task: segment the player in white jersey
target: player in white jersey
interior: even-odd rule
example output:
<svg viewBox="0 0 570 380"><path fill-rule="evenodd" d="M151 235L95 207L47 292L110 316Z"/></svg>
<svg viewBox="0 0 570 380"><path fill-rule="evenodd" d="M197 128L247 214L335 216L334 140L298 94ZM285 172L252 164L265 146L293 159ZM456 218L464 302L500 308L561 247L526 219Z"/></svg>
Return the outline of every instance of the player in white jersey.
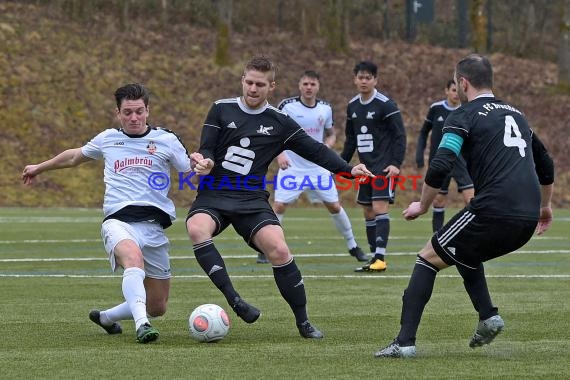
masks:
<svg viewBox="0 0 570 380"><path fill-rule="evenodd" d="M337 229L344 237L350 254L360 261L368 261L368 257L360 248L355 240L350 220L346 212L340 203L335 183L329 171L301 157L290 150L286 150L277 157L279 168L277 183L274 194L273 210L281 223L287 206L297 200L303 192L307 192L310 202L315 203L322 202L329 212ZM320 142L324 142L329 148L333 146L336 140L331 104L317 98L320 87L320 76L316 71L308 70L301 75L299 82L300 96L288 98L281 101L278 108L284 111L300 125L309 136ZM263 263L268 261L261 252L256 262Z"/></svg>
<svg viewBox="0 0 570 380"><path fill-rule="evenodd" d="M122 330L119 320L134 319L138 343L147 343L157 339L160 333L149 323L148 316L155 317L165 314L170 286L169 242L163 230L172 224L175 217L174 203L168 198L170 166L181 172L190 172L191 162L185 147L174 133L165 129L152 127L147 124L149 96L148 90L140 84L128 84L116 90L117 117L122 129L108 129L100 133L82 147L66 150L43 163L25 166L22 177L25 184L31 185L35 177L45 171L73 167L89 161L103 159L105 190L103 210L104 219L101 233L113 272L120 265L123 269L122 289L125 302L103 311L93 310L89 313L90 320L100 326L109 334L120 334Z"/></svg>

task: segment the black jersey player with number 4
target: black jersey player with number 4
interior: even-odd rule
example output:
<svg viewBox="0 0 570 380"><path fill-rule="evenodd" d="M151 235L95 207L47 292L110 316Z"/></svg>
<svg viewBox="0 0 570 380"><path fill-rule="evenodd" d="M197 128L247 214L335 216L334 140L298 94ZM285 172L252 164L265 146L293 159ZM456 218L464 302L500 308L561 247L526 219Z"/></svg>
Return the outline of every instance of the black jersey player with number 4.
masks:
<svg viewBox="0 0 570 380"><path fill-rule="evenodd" d="M292 309L300 335L305 338L320 339L324 334L311 324L308 319L303 278L287 245L279 222L268 201L269 194L265 189L267 169L272 160L284 150L288 149L332 172L356 176L372 176L363 163L352 167L326 146L311 137L292 119L283 112L268 104L267 97L275 87L275 68L272 62L264 57L255 57L246 65L242 80L243 95L237 98L221 100L214 103L206 118L202 132L199 151L190 155L195 171L202 178L197 197L188 214L187 227L197 261L226 299L237 315L247 323L254 323L260 316L260 310L246 302L235 289L228 274L224 260L215 246L212 239L231 224L249 245L266 256L272 264L275 282L282 296Z"/></svg>
<svg viewBox="0 0 570 380"><path fill-rule="evenodd" d="M492 92L493 71L488 58L473 53L456 64L454 79L463 105L449 115L444 125L442 140L435 156L429 165L422 191L421 200L410 204L403 214L407 220L412 220L427 212L443 181L452 168L458 155L463 153L475 186L475 196L471 202L438 231L433 236L419 254L407 288L404 292L400 332L392 343L375 353L375 357L414 357L416 334L424 308L431 296L436 276L439 270L455 265L463 279L465 288L479 317L477 326L468 346L473 348L491 343L506 325L491 300L485 277L483 262L505 255L518 249L528 241L535 231L540 234L547 230L552 221L551 202L554 178L554 164L544 146L530 128L524 115L516 108L496 98Z"/></svg>

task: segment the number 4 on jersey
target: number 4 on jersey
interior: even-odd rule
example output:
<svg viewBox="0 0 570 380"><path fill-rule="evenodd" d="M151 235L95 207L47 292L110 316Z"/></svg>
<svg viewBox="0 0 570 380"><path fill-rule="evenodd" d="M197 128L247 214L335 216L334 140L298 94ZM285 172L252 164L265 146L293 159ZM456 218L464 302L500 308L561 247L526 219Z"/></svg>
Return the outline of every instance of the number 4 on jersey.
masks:
<svg viewBox="0 0 570 380"><path fill-rule="evenodd" d="M517 124L515 120L512 116L508 115L505 118L505 128L503 141L505 146L510 147L517 147L522 158L526 156L525 149L527 145L526 140L522 139L522 135Z"/></svg>

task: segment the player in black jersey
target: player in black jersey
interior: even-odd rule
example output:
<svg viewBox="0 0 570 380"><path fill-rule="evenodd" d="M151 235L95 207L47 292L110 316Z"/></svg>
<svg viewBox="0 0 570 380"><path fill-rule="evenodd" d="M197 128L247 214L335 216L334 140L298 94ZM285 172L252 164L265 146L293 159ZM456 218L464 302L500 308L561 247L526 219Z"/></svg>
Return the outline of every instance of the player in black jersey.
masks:
<svg viewBox="0 0 570 380"><path fill-rule="evenodd" d="M428 135L431 133L429 156L429 161L431 161L441 141L444 122L449 114L460 106L460 102L454 80L452 79L447 82L445 89L446 99L436 102L431 105L419 135L418 140L416 154L416 163L418 168L424 167L424 151L426 147ZM465 161L462 157L458 157L455 165L442 184L438 194L435 198L432 206L432 228L434 232L440 229L444 224L446 196L448 193L449 185L452 177L456 180L458 190L462 195L466 205L474 195L473 184L466 167Z"/></svg>
<svg viewBox="0 0 570 380"><path fill-rule="evenodd" d="M374 255L368 264L356 269L357 272L378 272L386 270L386 264L384 258L388 241L390 227L389 210L389 204L394 202L394 186L393 177L399 175L401 165L404 159L406 146L406 135L400 111L395 102L375 89L378 81L377 74L377 67L373 62L364 61L357 64L353 69L354 77L354 82L360 93L350 101L347 108L346 138L341 157L349 163L356 149L359 159L377 176L368 183L360 185L356 202L363 206L367 237L370 248Z"/></svg>
<svg viewBox="0 0 570 380"><path fill-rule="evenodd" d="M536 230L539 235L548 229L552 221L551 202L554 178L554 164L542 143L529 127L524 115L516 108L494 97L492 91L493 71L488 58L473 53L456 64L454 77L462 104L460 108L450 114L444 125L442 141L427 171L420 202L412 202L402 215L408 220L412 220L427 212L443 180L452 168L460 151L465 158L475 186L475 198L431 238L419 254L407 288L404 292L400 332L391 344L375 353L375 357L412 357L416 356L415 339L423 310L430 298L438 271L455 264L463 279L465 288L480 319L469 344L472 348L489 344L504 327L504 322L492 302L486 283L483 262L512 252L523 246Z"/></svg>
<svg viewBox="0 0 570 380"><path fill-rule="evenodd" d="M197 261L213 282L221 291L237 315L249 324L259 319L260 311L245 301L234 288L221 255L211 239L231 224L251 247L264 253L272 264L275 281L282 296L290 306L294 314L299 332L304 338L322 338L323 334L308 321L306 297L303 279L286 243L282 228L268 201L269 194L265 189L268 166L275 157L284 150L288 149L332 172L356 176L372 176L363 164L352 167L326 146L312 138L292 119L284 113L268 104L267 97L275 87L275 68L271 61L263 57L255 57L246 65L242 80L243 96L235 98L219 100L214 103L206 118L202 132L199 151L191 155L195 171L201 177L197 197L189 211L187 222L187 227Z"/></svg>

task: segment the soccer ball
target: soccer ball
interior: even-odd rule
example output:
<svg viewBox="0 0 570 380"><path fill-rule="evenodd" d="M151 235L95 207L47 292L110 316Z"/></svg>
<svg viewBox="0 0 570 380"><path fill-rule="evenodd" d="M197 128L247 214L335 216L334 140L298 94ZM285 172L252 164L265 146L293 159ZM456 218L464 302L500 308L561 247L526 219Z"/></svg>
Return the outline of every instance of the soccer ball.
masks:
<svg viewBox="0 0 570 380"><path fill-rule="evenodd" d="M192 338L200 342L215 342L221 340L228 334L230 326L230 321L228 316L224 309L215 304L203 304L194 309L189 318L189 331Z"/></svg>

